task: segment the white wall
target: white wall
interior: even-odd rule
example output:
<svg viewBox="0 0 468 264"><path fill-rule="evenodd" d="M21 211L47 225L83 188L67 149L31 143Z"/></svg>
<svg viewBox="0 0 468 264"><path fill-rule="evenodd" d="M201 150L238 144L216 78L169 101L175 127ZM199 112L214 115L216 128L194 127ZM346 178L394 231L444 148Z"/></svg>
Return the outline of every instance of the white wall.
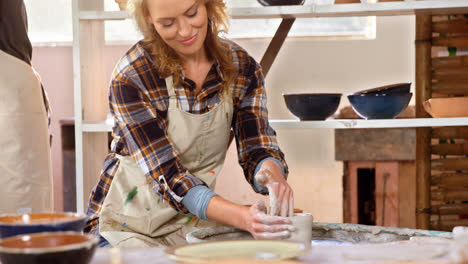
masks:
<svg viewBox="0 0 468 264"><path fill-rule="evenodd" d="M288 111L283 100L282 93L305 92L351 93L358 90L397 82L414 81L414 39L415 17L389 17L377 18L377 38L373 40L316 40L304 38L293 38L287 39L266 79L269 115L269 119L281 119L294 118ZM342 162L334 161L334 131L330 129L296 130L277 130L278 139L290 169L289 181L295 193L295 207L314 214L315 221L328 222L341 222L343 218L342 213ZM251 191L243 178L241 170L237 164L235 149L231 148L226 165L218 182L218 191L231 200L248 205L260 197ZM268 44L268 39L238 40L237 42L259 61ZM344 95L340 107L350 104Z"/></svg>

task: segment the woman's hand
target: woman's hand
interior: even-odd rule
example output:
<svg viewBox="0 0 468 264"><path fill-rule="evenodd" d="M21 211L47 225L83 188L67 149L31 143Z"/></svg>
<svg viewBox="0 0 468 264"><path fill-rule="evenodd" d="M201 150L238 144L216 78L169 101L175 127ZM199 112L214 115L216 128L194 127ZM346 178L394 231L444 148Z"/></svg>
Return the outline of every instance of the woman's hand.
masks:
<svg viewBox="0 0 468 264"><path fill-rule="evenodd" d="M270 199L270 215L274 216L277 215L285 217L288 216L293 216L294 201L293 196L293 191L284 178L282 170L280 166L275 161L271 160L266 160L262 165L262 166L255 176L256 181L262 186L268 190Z"/></svg>
<svg viewBox="0 0 468 264"><path fill-rule="evenodd" d="M283 239L290 238L291 233L295 230L290 219L285 217L272 216L266 215L266 208L263 200L259 200L250 207L244 219L243 229L248 231L257 239Z"/></svg>

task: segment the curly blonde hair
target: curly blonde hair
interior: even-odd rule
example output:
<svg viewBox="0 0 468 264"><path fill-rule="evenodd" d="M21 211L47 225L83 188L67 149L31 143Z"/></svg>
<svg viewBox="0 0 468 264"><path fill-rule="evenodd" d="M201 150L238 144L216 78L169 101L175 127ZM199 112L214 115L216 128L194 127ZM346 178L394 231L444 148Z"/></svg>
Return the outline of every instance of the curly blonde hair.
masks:
<svg viewBox="0 0 468 264"><path fill-rule="evenodd" d="M174 50L165 43L155 29L153 24L149 23L147 19L150 15L146 2L148 0L128 0L127 9L135 18L138 27L143 36L143 47L149 52L155 66L160 76L164 78L173 74L175 83L181 82L182 77L182 64L180 59ZM229 44L218 35L221 33L226 33L229 25L228 16L225 3L221 0L196 0L202 2L206 5L208 20L208 28L205 43L206 49L210 58L215 59L219 62L224 81L223 92L229 93L229 86L233 81L236 70L233 64Z"/></svg>

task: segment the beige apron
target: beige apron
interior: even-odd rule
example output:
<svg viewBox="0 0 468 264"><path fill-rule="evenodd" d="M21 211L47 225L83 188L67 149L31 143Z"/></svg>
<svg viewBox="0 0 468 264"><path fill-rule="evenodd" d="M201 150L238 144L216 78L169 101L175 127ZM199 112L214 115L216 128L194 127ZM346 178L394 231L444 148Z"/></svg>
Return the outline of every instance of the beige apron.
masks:
<svg viewBox="0 0 468 264"><path fill-rule="evenodd" d="M1 188L0 197L0 214L7 213L52 212L53 208L51 164L48 125L47 115L44 104L41 84L30 65L0 50L0 184Z"/></svg>
<svg viewBox="0 0 468 264"><path fill-rule="evenodd" d="M185 235L193 230L216 225L216 222L203 221L195 217L180 215L152 190L152 179L148 180L136 163L130 156L123 156L117 155L120 163L102 207L99 224L99 232L113 247L137 247L168 246L186 244ZM166 82L169 96L168 123L167 133L183 165L191 173L205 182L211 190L214 190L217 175L222 169L229 141L233 108L231 99L222 101L212 110L203 114L191 114L177 108L177 101L173 85L172 77L167 77ZM128 195L136 188L136 195L126 203Z"/></svg>

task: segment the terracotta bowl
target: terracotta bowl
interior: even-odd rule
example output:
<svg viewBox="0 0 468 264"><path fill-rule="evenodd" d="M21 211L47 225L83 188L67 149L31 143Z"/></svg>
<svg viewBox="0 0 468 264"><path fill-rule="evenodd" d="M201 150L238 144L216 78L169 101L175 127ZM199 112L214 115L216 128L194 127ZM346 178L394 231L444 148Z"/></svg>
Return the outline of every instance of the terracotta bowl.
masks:
<svg viewBox="0 0 468 264"><path fill-rule="evenodd" d="M370 89L363 90L353 93L354 94L374 94L378 93L382 94L395 93L409 93L410 91L411 86L411 82L406 82L408 83L399 83L382 86Z"/></svg>
<svg viewBox="0 0 468 264"><path fill-rule="evenodd" d="M303 121L310 120L324 120L334 114L338 107L342 96L342 94L328 94L303 93L299 94L283 94L284 99L287 107L290 112L301 120Z"/></svg>
<svg viewBox="0 0 468 264"><path fill-rule="evenodd" d="M348 95L348 98L355 112L360 116L365 119L393 119L406 109L409 103L413 93L390 93L388 94L356 94Z"/></svg>
<svg viewBox="0 0 468 264"><path fill-rule="evenodd" d="M264 6L270 6L287 5L303 5L305 1L306 0L258 0L259 3Z"/></svg>
<svg viewBox="0 0 468 264"><path fill-rule="evenodd" d="M468 97L452 97L448 98L432 98L428 100L423 103L424 108L431 116L435 118L452 117L468 117Z"/></svg>
<svg viewBox="0 0 468 264"><path fill-rule="evenodd" d="M17 235L44 232L71 231L81 232L87 219L87 216L83 214L73 213L38 213L34 214L26 214L4 215L0 216L0 238L5 238Z"/></svg>
<svg viewBox="0 0 468 264"><path fill-rule="evenodd" d="M0 241L0 259L2 264L40 264L44 263L55 264L84 264L89 263L93 255L99 239L93 235L84 234L73 232L54 232L52 233L40 233L15 236Z"/></svg>

